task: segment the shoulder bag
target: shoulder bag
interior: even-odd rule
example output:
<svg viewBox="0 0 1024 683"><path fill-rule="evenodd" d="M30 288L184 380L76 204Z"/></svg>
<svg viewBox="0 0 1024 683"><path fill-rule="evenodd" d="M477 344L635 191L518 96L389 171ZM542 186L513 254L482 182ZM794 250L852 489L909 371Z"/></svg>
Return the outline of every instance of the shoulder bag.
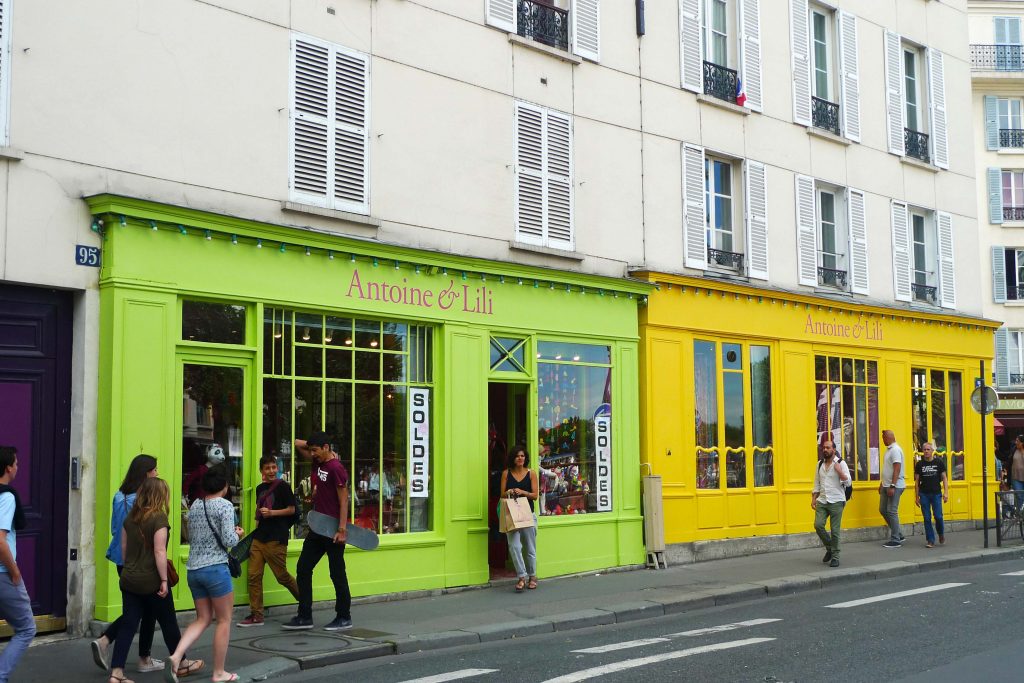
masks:
<svg viewBox="0 0 1024 683"><path fill-rule="evenodd" d="M240 577L242 572L241 564L236 558L232 556L228 548L225 547L209 517L205 499L204 497L203 502L204 513L208 524L220 548L225 552L230 575L234 578Z"/></svg>

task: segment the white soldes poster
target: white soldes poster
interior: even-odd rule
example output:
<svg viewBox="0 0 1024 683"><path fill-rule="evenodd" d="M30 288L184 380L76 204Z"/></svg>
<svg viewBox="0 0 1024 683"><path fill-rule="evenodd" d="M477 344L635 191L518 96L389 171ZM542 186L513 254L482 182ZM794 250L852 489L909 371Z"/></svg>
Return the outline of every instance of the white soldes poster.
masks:
<svg viewBox="0 0 1024 683"><path fill-rule="evenodd" d="M408 469L409 495L413 498L429 498L429 448L430 430L429 389L423 388L409 388L408 417L409 432L408 447Z"/></svg>
<svg viewBox="0 0 1024 683"><path fill-rule="evenodd" d="M612 485L611 416L607 414L595 416L596 458L596 474L595 478L596 500L596 511L601 512L612 510Z"/></svg>

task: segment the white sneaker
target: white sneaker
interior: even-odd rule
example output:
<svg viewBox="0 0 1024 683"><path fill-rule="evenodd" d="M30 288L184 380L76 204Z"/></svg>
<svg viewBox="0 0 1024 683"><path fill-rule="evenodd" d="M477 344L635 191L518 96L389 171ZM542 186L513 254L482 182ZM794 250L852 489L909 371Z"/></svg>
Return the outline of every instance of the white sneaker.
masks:
<svg viewBox="0 0 1024 683"><path fill-rule="evenodd" d="M145 673L158 671L162 671L165 667L165 661L151 657L148 664L139 663L137 670L141 673Z"/></svg>

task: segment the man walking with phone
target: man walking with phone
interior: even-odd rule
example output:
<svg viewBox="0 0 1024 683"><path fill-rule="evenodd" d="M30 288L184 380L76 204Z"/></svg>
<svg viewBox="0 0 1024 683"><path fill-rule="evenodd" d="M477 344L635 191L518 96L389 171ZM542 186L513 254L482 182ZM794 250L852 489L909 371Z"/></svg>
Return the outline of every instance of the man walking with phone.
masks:
<svg viewBox="0 0 1024 683"><path fill-rule="evenodd" d="M14 636L0 655L0 683L7 683L20 659L36 634L36 627L29 596L17 563L17 531L25 527L25 515L17 492L10 485L18 473L17 450L12 446L0 446L0 615L15 631Z"/></svg>

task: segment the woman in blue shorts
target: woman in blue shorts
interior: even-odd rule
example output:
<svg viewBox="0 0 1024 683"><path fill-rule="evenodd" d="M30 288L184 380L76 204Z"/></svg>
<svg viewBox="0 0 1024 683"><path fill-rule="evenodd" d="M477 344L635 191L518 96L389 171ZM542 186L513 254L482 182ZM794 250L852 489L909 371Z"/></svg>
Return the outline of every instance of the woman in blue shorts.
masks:
<svg viewBox="0 0 1024 683"><path fill-rule="evenodd" d="M233 585L228 566L228 559L225 549L237 544L244 531L235 525L234 509L230 501L224 498L228 488L226 467L218 464L205 472L201 483L204 497L194 501L189 510L188 519L190 550L187 566L187 581L196 606L196 620L188 626L176 650L170 657L171 665L164 669L165 680L177 683L177 667L188 648L194 643L210 624L215 615L217 621L213 644L213 663L212 682L238 681L238 674L226 672L225 666L233 609Z"/></svg>

